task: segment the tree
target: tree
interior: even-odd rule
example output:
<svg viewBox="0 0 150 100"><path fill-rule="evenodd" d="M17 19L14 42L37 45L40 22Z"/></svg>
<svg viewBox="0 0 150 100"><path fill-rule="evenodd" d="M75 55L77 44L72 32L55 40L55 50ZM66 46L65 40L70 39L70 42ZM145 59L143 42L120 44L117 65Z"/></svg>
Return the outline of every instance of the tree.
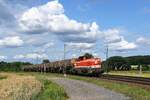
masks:
<svg viewBox="0 0 150 100"><path fill-rule="evenodd" d="M85 52L84 57L88 58L87 59L95 57L93 55L89 53L86 53Z"/></svg>
<svg viewBox="0 0 150 100"><path fill-rule="evenodd" d="M46 63L50 63L49 59L44 59L42 63L45 64Z"/></svg>
<svg viewBox="0 0 150 100"><path fill-rule="evenodd" d="M137 69L139 70L140 68L140 66L142 66L142 70L148 71L149 69L150 71L150 65L149 67L150 63L150 55L146 55L142 56L134 56L126 57L126 58L128 61L130 65L138 65Z"/></svg>
<svg viewBox="0 0 150 100"><path fill-rule="evenodd" d="M31 65L31 63L27 62L5 62L1 61L0 64L0 71L21 71L24 64L25 65Z"/></svg>
<svg viewBox="0 0 150 100"><path fill-rule="evenodd" d="M131 65L150 65L150 56L146 55L148 56L134 56L126 57L126 58L130 64Z"/></svg>
<svg viewBox="0 0 150 100"><path fill-rule="evenodd" d="M131 67L125 58L120 56L113 56L115 57L110 57L107 61L108 70L130 70L131 68Z"/></svg>

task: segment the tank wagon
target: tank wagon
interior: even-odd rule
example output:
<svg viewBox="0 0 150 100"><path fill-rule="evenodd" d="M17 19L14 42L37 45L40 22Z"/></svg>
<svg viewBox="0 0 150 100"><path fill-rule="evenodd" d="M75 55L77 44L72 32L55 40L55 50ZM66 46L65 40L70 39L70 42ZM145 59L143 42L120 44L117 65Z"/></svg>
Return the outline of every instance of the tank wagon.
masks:
<svg viewBox="0 0 150 100"><path fill-rule="evenodd" d="M25 71L40 72L44 72L59 73L75 74L86 75L93 75L97 76L103 73L103 69L101 67L102 62L100 58L86 58L85 56L81 56L78 58L76 58L64 60L56 61L48 63L40 64L32 65L24 66L23 69Z"/></svg>

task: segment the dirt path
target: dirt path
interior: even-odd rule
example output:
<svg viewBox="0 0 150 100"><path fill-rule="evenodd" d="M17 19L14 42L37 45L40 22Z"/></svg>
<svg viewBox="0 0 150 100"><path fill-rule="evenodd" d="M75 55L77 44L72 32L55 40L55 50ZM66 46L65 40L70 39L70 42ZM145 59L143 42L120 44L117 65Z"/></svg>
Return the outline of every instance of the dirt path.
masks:
<svg viewBox="0 0 150 100"><path fill-rule="evenodd" d="M70 100L129 100L129 97L126 97L125 95L114 92L106 89L102 87L97 86L93 84L77 80L75 80L64 78L53 78L55 79L51 79L55 82L60 85L64 87L67 93L70 98Z"/></svg>

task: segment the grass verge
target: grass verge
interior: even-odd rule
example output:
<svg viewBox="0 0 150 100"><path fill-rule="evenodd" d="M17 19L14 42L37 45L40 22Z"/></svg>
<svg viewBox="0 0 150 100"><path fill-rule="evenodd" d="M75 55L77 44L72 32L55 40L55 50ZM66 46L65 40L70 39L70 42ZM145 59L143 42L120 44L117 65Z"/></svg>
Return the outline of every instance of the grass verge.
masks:
<svg viewBox="0 0 150 100"><path fill-rule="evenodd" d="M68 97L64 89L64 88L49 80L47 78L45 75L41 75L33 74L31 75L35 75L39 81L43 84L41 92L39 93L37 97L32 100L67 100L68 98Z"/></svg>
<svg viewBox="0 0 150 100"><path fill-rule="evenodd" d="M84 77L78 76L69 76L69 78L73 79L80 80L96 84L96 85L101 86L108 89L124 94L132 98L130 99L133 100L150 100L150 91L146 89L144 89L141 87L135 86L131 85L133 86L123 83L119 83L105 80L101 80L97 79Z"/></svg>
<svg viewBox="0 0 150 100"><path fill-rule="evenodd" d="M142 73L141 75L139 71L135 71L133 70L131 71L111 71L107 74L117 75L121 75L132 76L142 77L146 77L150 78L150 71L142 71Z"/></svg>
<svg viewBox="0 0 150 100"><path fill-rule="evenodd" d="M63 88L52 82L48 80L43 80L43 83L44 85L41 91L37 97L32 100L66 100L68 97L66 93L64 92Z"/></svg>

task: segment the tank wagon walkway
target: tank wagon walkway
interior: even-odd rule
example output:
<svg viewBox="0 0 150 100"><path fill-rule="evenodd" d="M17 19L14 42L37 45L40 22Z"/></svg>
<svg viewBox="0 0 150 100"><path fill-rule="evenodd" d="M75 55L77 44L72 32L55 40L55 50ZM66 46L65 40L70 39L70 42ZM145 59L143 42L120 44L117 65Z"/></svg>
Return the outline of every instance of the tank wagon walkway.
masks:
<svg viewBox="0 0 150 100"><path fill-rule="evenodd" d="M63 86L67 93L70 98L70 100L129 100L129 97L126 97L125 95L118 93L115 92L93 84L77 80L70 79L64 78L56 78L52 79L52 80L61 86Z"/></svg>

